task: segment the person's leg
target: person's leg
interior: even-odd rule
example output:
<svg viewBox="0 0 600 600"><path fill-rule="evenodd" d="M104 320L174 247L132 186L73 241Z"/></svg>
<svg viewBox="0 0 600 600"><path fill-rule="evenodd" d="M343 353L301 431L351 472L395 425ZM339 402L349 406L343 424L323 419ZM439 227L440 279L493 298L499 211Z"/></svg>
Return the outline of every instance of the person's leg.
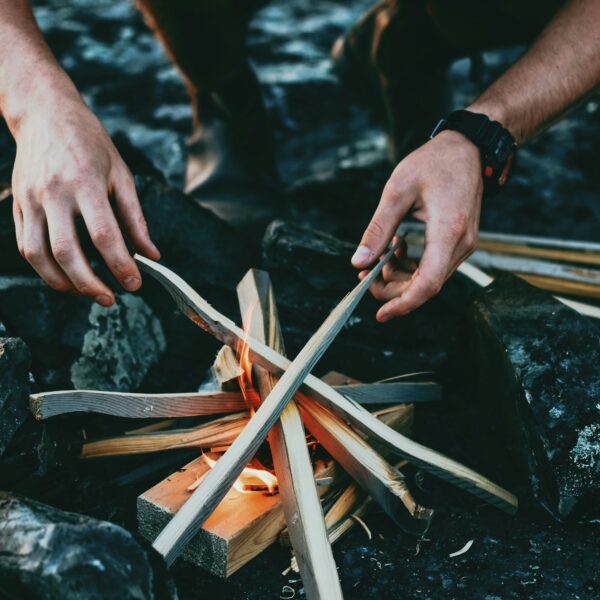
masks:
<svg viewBox="0 0 600 600"><path fill-rule="evenodd" d="M265 198L265 186L273 186L277 178L273 138L263 101L259 84L246 56L245 39L247 23L254 12L264 1L226 0L136 0L146 20L163 44L170 58L181 71L189 90L193 109L194 129L189 142L186 189L220 215L233 223L246 219L249 211L232 205L234 198L240 199L240 186L251 195L261 195L261 203ZM244 201L252 204L256 198L244 197ZM255 212L260 213L261 207L257 206Z"/></svg>
<svg viewBox="0 0 600 600"><path fill-rule="evenodd" d="M335 43L333 57L342 81L356 93L357 99L368 102L384 120L389 136L390 157L395 163L425 141L443 109L443 94L447 68L455 58L476 54L488 48L525 42L531 40L553 14L549 7L546 11L529 12L523 17L509 0L482 2L478 0L384 0L375 6L342 38Z"/></svg>

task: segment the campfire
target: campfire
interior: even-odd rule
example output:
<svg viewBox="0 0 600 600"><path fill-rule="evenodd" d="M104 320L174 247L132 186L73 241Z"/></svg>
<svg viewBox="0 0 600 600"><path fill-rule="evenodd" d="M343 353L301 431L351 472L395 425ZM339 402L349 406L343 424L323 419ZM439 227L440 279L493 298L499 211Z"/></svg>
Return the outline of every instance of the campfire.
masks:
<svg viewBox="0 0 600 600"><path fill-rule="evenodd" d="M150 452L183 447L199 448L200 456L141 495L138 501L139 527L170 564L180 555L223 577L231 574L276 540L293 548L292 568L300 571L308 598L341 598L341 590L330 546L356 523L365 527L362 517L376 503L402 530L419 537L428 530L433 511L416 503L403 472L409 464L428 471L511 513L517 509L516 497L470 469L410 439L415 402L439 399L439 385L410 378L366 385L334 372L319 380L309 372L350 315L385 259L341 302L293 362L287 360L272 287L267 273L251 269L237 288L243 330L210 306L177 275L155 262L137 256L138 264L165 287L186 315L225 344L212 367L217 386L189 394L141 394L88 391L51 392L31 396L32 409L39 419L77 410L125 416L162 418L158 423L115 438L91 441L83 446L83 458ZM177 417L222 415L190 429L170 429Z"/></svg>

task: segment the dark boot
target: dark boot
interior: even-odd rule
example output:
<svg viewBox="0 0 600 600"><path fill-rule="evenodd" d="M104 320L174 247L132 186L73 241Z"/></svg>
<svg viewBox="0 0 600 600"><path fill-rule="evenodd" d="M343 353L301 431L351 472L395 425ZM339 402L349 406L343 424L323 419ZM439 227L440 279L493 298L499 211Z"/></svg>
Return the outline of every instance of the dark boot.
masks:
<svg viewBox="0 0 600 600"><path fill-rule="evenodd" d="M194 131L188 142L188 157L186 179L186 191L201 204L235 227L256 227L258 235L262 234L262 227L279 215L282 201L276 166L273 136L256 78L249 65L243 74L232 81L210 92L204 92L196 101L196 114Z"/></svg>
<svg viewBox="0 0 600 600"><path fill-rule="evenodd" d="M335 69L344 85L349 88L358 101L366 103L385 124L388 135L390 159L395 163L425 141L443 107L443 93L446 69L455 54L431 22L425 11L424 3L395 0L383 0L366 13L348 33L336 41L332 51Z"/></svg>

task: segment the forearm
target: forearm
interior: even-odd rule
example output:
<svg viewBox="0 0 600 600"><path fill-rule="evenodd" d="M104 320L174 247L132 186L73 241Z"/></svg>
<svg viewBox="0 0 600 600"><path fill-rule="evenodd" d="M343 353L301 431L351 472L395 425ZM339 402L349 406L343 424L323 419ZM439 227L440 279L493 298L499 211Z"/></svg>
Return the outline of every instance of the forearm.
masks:
<svg viewBox="0 0 600 600"><path fill-rule="evenodd" d="M595 88L600 82L600 0L571 0L550 23L525 55L483 93L469 108L474 112L480 112L501 123L510 130L520 144L557 118L567 109Z"/></svg>
<svg viewBox="0 0 600 600"><path fill-rule="evenodd" d="M0 113L5 119L11 132L15 135L26 116L35 110L39 111L43 107L53 108L60 101L80 101L79 95L74 85L55 59L40 32L35 21L28 2L24 0L0 0Z"/></svg>

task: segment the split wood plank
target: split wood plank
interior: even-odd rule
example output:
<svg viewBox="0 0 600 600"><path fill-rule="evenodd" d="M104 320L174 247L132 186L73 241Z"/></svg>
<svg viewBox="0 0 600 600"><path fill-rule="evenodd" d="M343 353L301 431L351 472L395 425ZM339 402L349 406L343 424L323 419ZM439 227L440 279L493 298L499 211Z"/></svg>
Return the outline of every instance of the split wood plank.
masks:
<svg viewBox="0 0 600 600"><path fill-rule="evenodd" d="M219 577L229 577L274 542L285 525L285 521L279 495L269 495L258 492L241 492L232 487L191 542L183 551L182 558ZM189 487L208 472L210 468L205 460L200 457L151 488L138 497L137 506L138 529L143 536L152 541L190 497Z"/></svg>
<svg viewBox="0 0 600 600"><path fill-rule="evenodd" d="M302 416L307 427L316 438L353 479L358 482L381 507L392 520L406 532L418 535L425 533L429 527L434 512L417 504L406 486L402 473L391 465L368 443L350 428L337 416L307 396L298 395L302 410Z"/></svg>
<svg viewBox="0 0 600 600"><path fill-rule="evenodd" d="M313 375L309 374L304 379L304 391L368 436L386 446L389 450L463 489L508 512L514 513L519 505L516 496L469 468L392 430L358 404L351 401ZM184 313L199 326L216 337L222 342L234 348L245 340L249 347L249 359L278 375L290 368L290 361L263 344L247 335L229 319L220 313L209 304L181 278L167 268L149 259L136 255L139 266L164 286Z"/></svg>
<svg viewBox="0 0 600 600"><path fill-rule="evenodd" d="M210 448L216 446L229 445L237 438L248 422L248 412L240 412L220 418L190 429L162 431L138 434L132 434L88 442L82 445L81 458L88 459L122 455L150 453L185 448Z"/></svg>
<svg viewBox="0 0 600 600"><path fill-rule="evenodd" d="M478 251L469 256L469 262L483 269L501 270L514 273L526 280L536 282L541 287L554 291L592 297L600 297L600 270L578 267L540 260L497 254L482 251Z"/></svg>
<svg viewBox="0 0 600 600"><path fill-rule="evenodd" d="M242 493L232 488L183 552L182 558L220 577L228 577L275 542L285 527L285 518L280 494L268 495L257 492ZM208 466L203 457L199 457L140 495L137 502L137 515L139 532L152 542L190 496L189 487L208 472ZM315 480L329 480L335 486L344 474L332 460L315 465ZM321 496L327 493L331 486L320 486L317 493Z"/></svg>
<svg viewBox="0 0 600 600"><path fill-rule="evenodd" d="M268 436L286 522L307 598L329 600L343 597L334 559L329 542L320 501L314 482L314 476L301 415L293 398L282 411L278 421L271 430ZM279 323L272 285L267 272L251 269L236 288L245 331L281 354L285 354L284 343ZM257 364L254 369L262 401L273 391L277 379Z"/></svg>
<svg viewBox="0 0 600 600"><path fill-rule="evenodd" d="M247 409L247 404L243 394L239 392L222 390L165 394L146 394L123 392L109 392L94 390L67 390L63 391L36 393L30 396L30 408L36 419L41 420L63 414L79 412L105 414L133 418L153 418L199 416L230 413ZM332 386L339 392L348 398L362 405L387 404L439 401L441 397L441 385L431 382L416 383L408 382L359 384ZM259 400L258 392L249 389L246 393L250 403Z"/></svg>
<svg viewBox="0 0 600 600"><path fill-rule="evenodd" d="M237 392L214 391L206 392L157 394L110 392L91 390L70 390L34 394L30 396L30 408L35 418L40 420L66 413L79 412L90 412L132 418L154 418L200 416L231 413L246 410L247 406L242 395Z"/></svg>
<svg viewBox="0 0 600 600"><path fill-rule="evenodd" d="M207 475L203 483L193 494L156 539L153 545L156 550L163 555L167 564L171 564L176 558L212 512L259 447L289 401L347 321L354 309L385 265L394 255L401 242L397 242L372 269L368 275L336 306L290 365L229 449Z"/></svg>
<svg viewBox="0 0 600 600"><path fill-rule="evenodd" d="M486 231L480 231L478 237L477 248L485 251L506 254L511 254L574 263L600 265L600 243L587 241L571 240L533 236L509 234ZM423 224L407 223L402 226L402 231L407 232L407 242L423 245Z"/></svg>

